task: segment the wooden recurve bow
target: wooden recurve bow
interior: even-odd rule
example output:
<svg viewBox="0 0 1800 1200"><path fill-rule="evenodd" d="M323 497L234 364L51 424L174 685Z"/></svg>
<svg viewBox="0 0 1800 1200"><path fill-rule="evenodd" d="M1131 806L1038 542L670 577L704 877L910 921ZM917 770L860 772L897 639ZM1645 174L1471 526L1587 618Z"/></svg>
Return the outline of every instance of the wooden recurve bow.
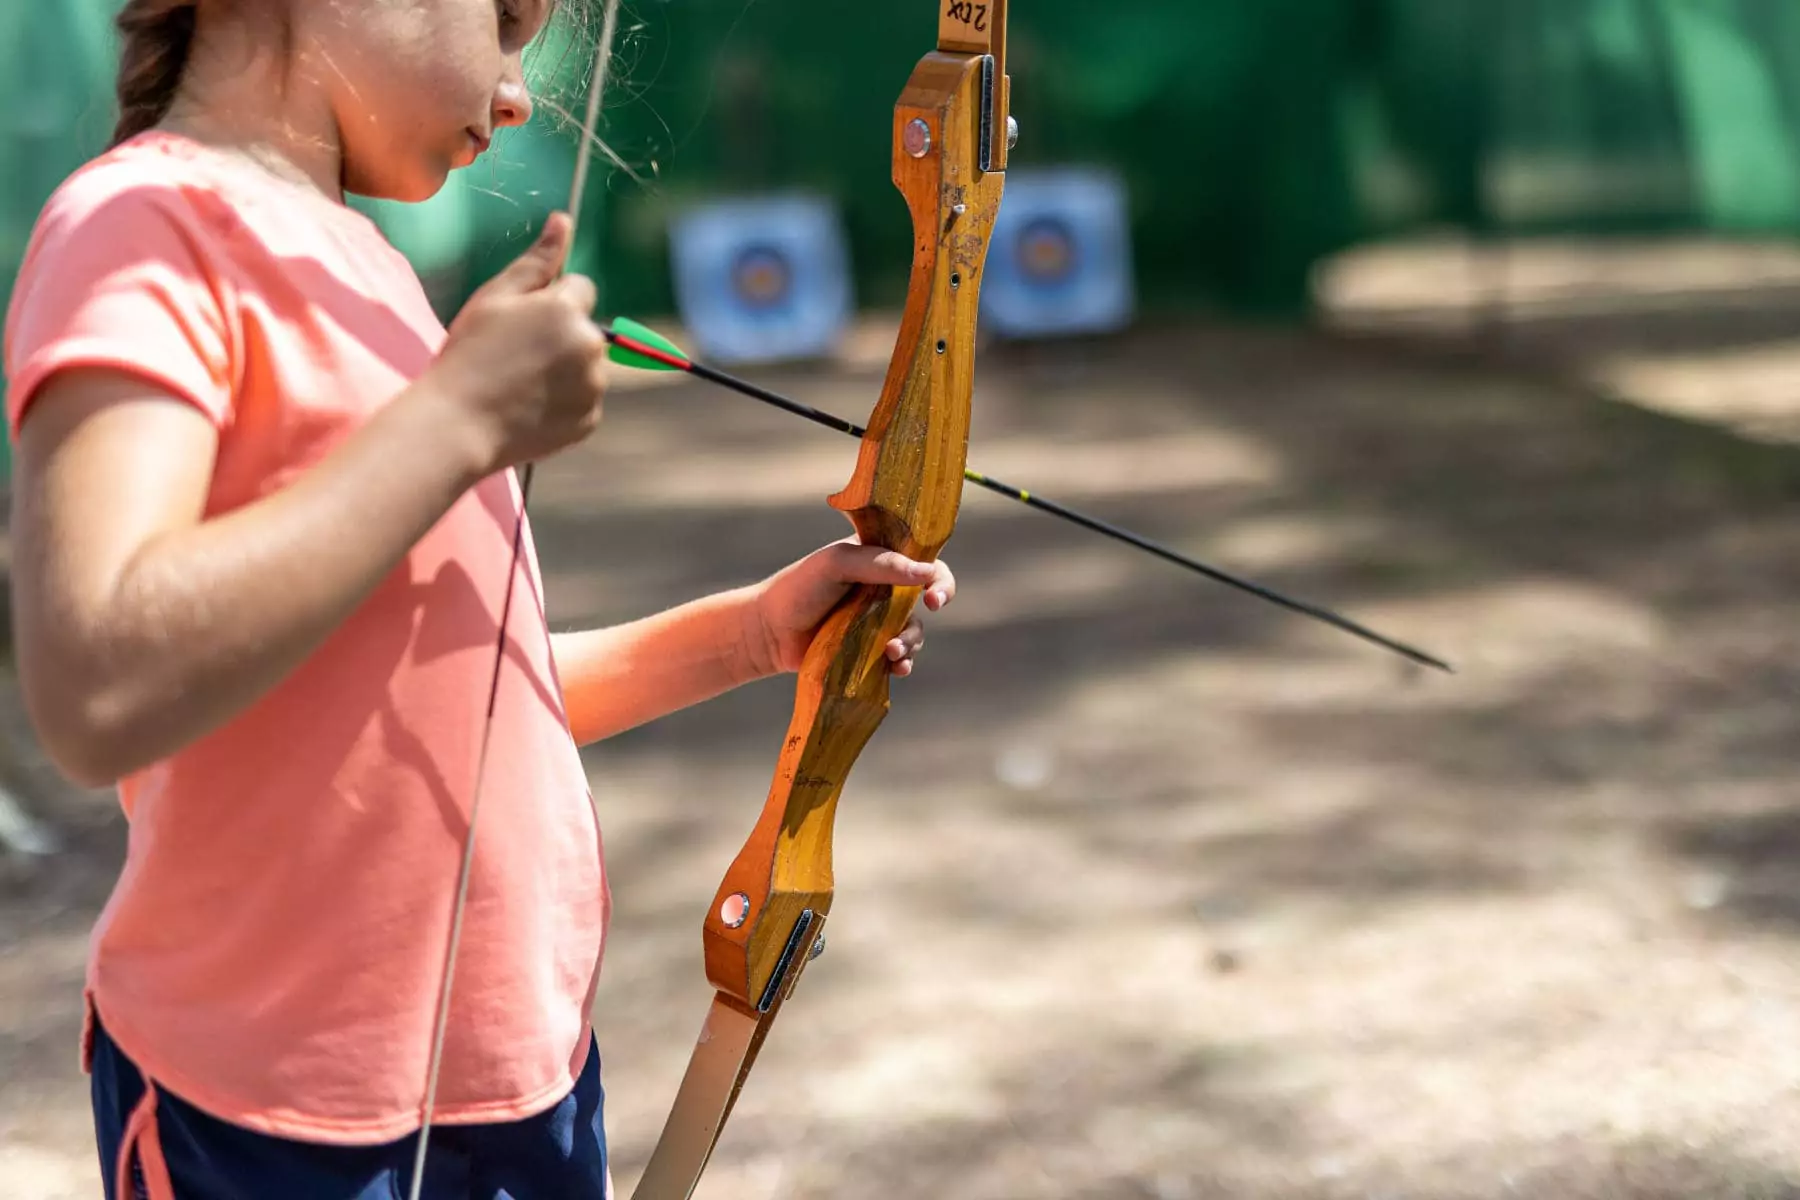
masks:
<svg viewBox="0 0 1800 1200"><path fill-rule="evenodd" d="M1006 65L1006 1L941 0L937 48L918 63L893 112L893 177L911 212L915 254L905 309L889 369L848 486L828 501L847 515L863 544L891 548L919 561L935 561L956 526L966 462L980 284L1016 127L1011 120ZM890 673L883 648L905 627L920 589L863 585L849 594L818 631L799 671L795 706L766 803L747 842L724 876L703 926L705 968L716 994L659 1142L634 1194L634 1200L686 1200L691 1196L774 1020L808 962L823 949L822 931L833 900L832 838L837 805L852 766L888 711Z"/></svg>

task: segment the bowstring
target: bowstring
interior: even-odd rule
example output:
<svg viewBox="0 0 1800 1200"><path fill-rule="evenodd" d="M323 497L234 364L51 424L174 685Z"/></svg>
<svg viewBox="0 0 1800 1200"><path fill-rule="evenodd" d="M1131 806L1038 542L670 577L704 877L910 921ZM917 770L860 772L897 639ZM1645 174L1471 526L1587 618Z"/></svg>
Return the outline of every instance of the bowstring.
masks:
<svg viewBox="0 0 1800 1200"><path fill-rule="evenodd" d="M455 968L462 934L473 862L477 828L500 681L504 666L507 634L515 594L530 495L536 463L527 462L521 472L519 509L513 530L508 576L498 623L495 657L477 763L468 824L463 847L437 1011L434 1021L426 1087L421 1109L421 1126L414 1161L408 1200L420 1200L446 1039ZM568 253L572 254L596 139L595 131L610 64L620 0L606 0L570 195Z"/></svg>

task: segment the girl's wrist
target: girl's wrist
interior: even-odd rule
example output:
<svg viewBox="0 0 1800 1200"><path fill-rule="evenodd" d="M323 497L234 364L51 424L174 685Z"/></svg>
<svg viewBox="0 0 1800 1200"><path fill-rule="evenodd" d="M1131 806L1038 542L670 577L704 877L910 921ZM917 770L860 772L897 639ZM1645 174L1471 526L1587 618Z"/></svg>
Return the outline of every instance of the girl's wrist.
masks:
<svg viewBox="0 0 1800 1200"><path fill-rule="evenodd" d="M423 452L438 457L452 475L460 494L500 469L495 450L496 442L493 431L443 386L441 382L428 374L415 383L394 405L409 442L410 452Z"/></svg>
<svg viewBox="0 0 1800 1200"><path fill-rule="evenodd" d="M735 637L730 640L731 673L741 686L780 673L777 652L762 607L764 588L761 583L737 589L726 594L731 603L728 610L734 614Z"/></svg>

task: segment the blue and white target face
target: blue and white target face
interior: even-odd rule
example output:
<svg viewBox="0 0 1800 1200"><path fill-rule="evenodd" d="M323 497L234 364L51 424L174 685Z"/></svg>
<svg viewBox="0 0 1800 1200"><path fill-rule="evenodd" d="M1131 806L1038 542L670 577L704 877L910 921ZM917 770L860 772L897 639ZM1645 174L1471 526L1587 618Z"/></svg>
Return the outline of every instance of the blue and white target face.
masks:
<svg viewBox="0 0 1800 1200"><path fill-rule="evenodd" d="M1116 175L1096 169L1067 168L1010 171L990 250L982 294L982 319L986 330L1004 337L1032 338L1090 334L1117 330L1129 324L1136 304L1125 184Z"/></svg>
<svg viewBox="0 0 1800 1200"><path fill-rule="evenodd" d="M852 312L852 294L847 250L835 204L825 199L790 196L719 199L682 214L670 229L674 288L679 311L701 356L724 364L806 359L831 353Z"/></svg>

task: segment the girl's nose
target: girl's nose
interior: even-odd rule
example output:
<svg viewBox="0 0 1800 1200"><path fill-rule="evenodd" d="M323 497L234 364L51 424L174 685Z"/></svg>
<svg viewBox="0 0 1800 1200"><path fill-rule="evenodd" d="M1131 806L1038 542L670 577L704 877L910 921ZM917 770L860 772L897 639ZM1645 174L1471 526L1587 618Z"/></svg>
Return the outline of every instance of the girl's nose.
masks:
<svg viewBox="0 0 1800 1200"><path fill-rule="evenodd" d="M498 128L518 127L528 123L533 113L533 104L529 90L520 76L513 76L503 81L496 93L493 103L492 114L494 126Z"/></svg>

